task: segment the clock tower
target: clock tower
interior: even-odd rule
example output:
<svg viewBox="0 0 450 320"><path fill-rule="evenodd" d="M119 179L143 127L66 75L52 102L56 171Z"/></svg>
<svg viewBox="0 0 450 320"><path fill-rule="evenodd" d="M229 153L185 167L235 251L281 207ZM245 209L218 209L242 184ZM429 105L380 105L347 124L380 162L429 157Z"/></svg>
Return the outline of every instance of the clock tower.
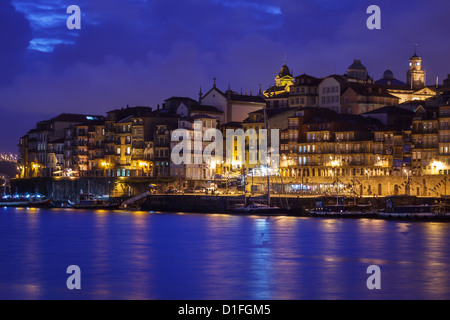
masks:
<svg viewBox="0 0 450 320"><path fill-rule="evenodd" d="M414 53L414 54L410 59L409 65L409 69L407 73L407 86L414 90L418 90L424 88L425 86L425 72L422 68L422 60L416 53L416 49Z"/></svg>

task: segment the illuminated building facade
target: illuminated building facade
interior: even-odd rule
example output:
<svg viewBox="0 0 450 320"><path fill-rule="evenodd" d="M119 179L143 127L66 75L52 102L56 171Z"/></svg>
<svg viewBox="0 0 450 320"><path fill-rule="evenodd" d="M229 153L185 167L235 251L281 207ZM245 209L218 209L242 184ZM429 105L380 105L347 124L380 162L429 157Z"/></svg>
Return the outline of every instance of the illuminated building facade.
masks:
<svg viewBox="0 0 450 320"><path fill-rule="evenodd" d="M290 88L289 97L289 107L297 108L300 107L313 107L319 105L319 86L321 79L316 78L306 74L301 75L296 77L294 83Z"/></svg>
<svg viewBox="0 0 450 320"><path fill-rule="evenodd" d="M209 161L203 157L206 147L212 143L211 141L204 140L206 130L215 129L218 127L218 122L215 118L205 115L198 114L191 117L180 118L178 124L178 129L186 129L191 138L191 154L188 155L189 158L188 163L176 164L171 163L170 177L186 180L209 180L214 179L216 170L221 164L222 158L218 163L219 159L212 158ZM180 142L175 137L175 140L171 141L171 149Z"/></svg>
<svg viewBox="0 0 450 320"><path fill-rule="evenodd" d="M407 73L407 86L411 88L413 90L419 90L424 88L425 86L425 72L422 68L422 59L415 53L410 59L409 65L409 69Z"/></svg>
<svg viewBox="0 0 450 320"><path fill-rule="evenodd" d="M329 109L335 112L341 113L341 91L342 85L347 81L344 77L337 75L333 75L323 79L319 86L319 107Z"/></svg>
<svg viewBox="0 0 450 320"><path fill-rule="evenodd" d="M205 94L200 96L200 105L211 106L223 113L223 115L220 119L220 124L231 122L242 122L247 118L249 113L260 109L266 107L266 102L262 95L254 95L251 91L249 95L248 92L240 94L231 90L229 86L228 91L223 92L216 87L215 80L213 87ZM201 113L211 115L204 111L199 110Z"/></svg>
<svg viewBox="0 0 450 320"><path fill-rule="evenodd" d="M342 113L355 114L361 114L375 110L388 105L397 105L399 101L399 98L388 93L386 89L382 86L369 84L370 85L364 85L357 83L350 83L343 85L341 89L343 92L341 96L341 109Z"/></svg>
<svg viewBox="0 0 450 320"><path fill-rule="evenodd" d="M275 78L275 84L264 91L263 95L267 103L267 108L285 108L289 107L291 86L295 85L293 75L290 70L285 61L279 72Z"/></svg>
<svg viewBox="0 0 450 320"><path fill-rule="evenodd" d="M91 121L102 117L91 115L67 114L61 114L53 118L43 121L37 123L36 128L30 130L26 135L22 137L19 144L20 166L22 166L22 170L21 176L26 177L34 177L51 176L55 170L59 171L59 165L62 157L59 150L56 156L55 149L58 148L56 141L60 139L65 139L65 130L70 127L85 121ZM49 152L49 146L51 149Z"/></svg>
<svg viewBox="0 0 450 320"><path fill-rule="evenodd" d="M431 107L424 107L420 106L417 110L414 118L412 122L412 129L411 133L412 145L412 168L413 174L421 175L436 174L436 168L433 164L437 158L439 145L438 141L439 135L438 129L439 125L439 121L438 116L439 108Z"/></svg>
<svg viewBox="0 0 450 320"><path fill-rule="evenodd" d="M365 66L361 63L361 60L355 59L352 65L349 66L344 76L351 82L366 83L372 83L373 81L369 75L367 70Z"/></svg>

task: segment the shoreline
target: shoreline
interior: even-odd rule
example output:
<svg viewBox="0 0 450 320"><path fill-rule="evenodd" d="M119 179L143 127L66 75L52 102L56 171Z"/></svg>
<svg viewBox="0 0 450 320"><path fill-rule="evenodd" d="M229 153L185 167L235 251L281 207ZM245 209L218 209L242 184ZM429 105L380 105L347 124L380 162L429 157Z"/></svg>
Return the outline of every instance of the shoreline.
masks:
<svg viewBox="0 0 450 320"><path fill-rule="evenodd" d="M283 218L287 217L296 218L331 219L336 220L361 220L359 219L374 220L394 221L403 222L419 222L442 223L446 223L450 222L450 214L445 216L407 216L403 217L399 216L382 216L376 213L370 214L324 214L322 215L306 213L298 214L289 213L285 214L281 213L268 214L248 213L216 212L208 211L201 212L192 210L168 210L126 209L107 209L103 208L93 209L82 209L63 207L49 207L47 208L32 208L35 209L42 209L75 211L89 211L96 212L94 211L113 212L124 212L128 213L141 212L163 214L172 214L176 215L183 214L208 215L223 215L248 217L273 218ZM31 209L23 207L22 209ZM18 207L10 207L16 209Z"/></svg>
<svg viewBox="0 0 450 320"><path fill-rule="evenodd" d="M386 202L393 197L367 198L360 198L356 199L347 197L326 196L288 197L277 195L271 195L271 204L281 208L281 212L269 213L234 213L229 211L234 207L244 202L244 195L216 195L182 194L177 195L165 194L150 194L141 199L138 205L131 205L127 208L121 208L126 212L140 211L153 212L209 214L218 214L242 216L282 217L303 217L337 219L364 219L400 221L439 222L450 222L450 214L414 213L407 212L403 214L381 212L386 208ZM314 213L309 212L320 203L320 206L334 206L337 201L350 205L355 204L369 207L373 210L366 212L346 212L342 213L336 212L328 213L324 212ZM408 204L417 205L432 205L446 198L420 198L401 195L395 197L396 205L404 205L406 200ZM265 201L267 195L247 196L247 203ZM65 201L53 201L49 208L68 209L79 210L64 206ZM115 198L116 202L121 203L130 198ZM112 211L110 208L99 207L98 210ZM98 208L86 208L86 210L96 210ZM291 209L282 209L287 207Z"/></svg>

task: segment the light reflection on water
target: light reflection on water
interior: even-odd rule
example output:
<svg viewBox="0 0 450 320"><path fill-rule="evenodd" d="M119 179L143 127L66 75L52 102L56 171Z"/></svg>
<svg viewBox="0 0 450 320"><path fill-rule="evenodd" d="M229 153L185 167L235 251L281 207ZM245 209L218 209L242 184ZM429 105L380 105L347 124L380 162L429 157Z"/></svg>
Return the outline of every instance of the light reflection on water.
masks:
<svg viewBox="0 0 450 320"><path fill-rule="evenodd" d="M143 212L5 209L0 208L0 299L259 299L280 300L303 299L450 299L450 252L447 246L450 239L450 224L438 223L399 222L379 220L342 220L284 217L272 217L151 213ZM66 289L66 268L71 264L79 265L82 271L82 288L79 292ZM372 264L379 265L382 272L382 289L374 291L366 289L367 267Z"/></svg>

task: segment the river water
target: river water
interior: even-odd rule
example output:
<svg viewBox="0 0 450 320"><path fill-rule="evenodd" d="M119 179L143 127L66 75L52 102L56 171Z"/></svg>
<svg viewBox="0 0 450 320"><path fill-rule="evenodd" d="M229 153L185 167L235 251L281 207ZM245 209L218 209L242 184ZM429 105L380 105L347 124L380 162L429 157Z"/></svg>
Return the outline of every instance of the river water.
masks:
<svg viewBox="0 0 450 320"><path fill-rule="evenodd" d="M0 208L0 299L195 299L246 299L288 300L311 299L450 299L450 223L401 222L363 219L353 220L286 217L233 216L229 215L106 211L87 211L60 209L28 209ZM78 265L81 271L81 290L69 290L66 285L67 266ZM379 265L381 289L369 290L366 283L371 274L366 273L370 265Z"/></svg>

